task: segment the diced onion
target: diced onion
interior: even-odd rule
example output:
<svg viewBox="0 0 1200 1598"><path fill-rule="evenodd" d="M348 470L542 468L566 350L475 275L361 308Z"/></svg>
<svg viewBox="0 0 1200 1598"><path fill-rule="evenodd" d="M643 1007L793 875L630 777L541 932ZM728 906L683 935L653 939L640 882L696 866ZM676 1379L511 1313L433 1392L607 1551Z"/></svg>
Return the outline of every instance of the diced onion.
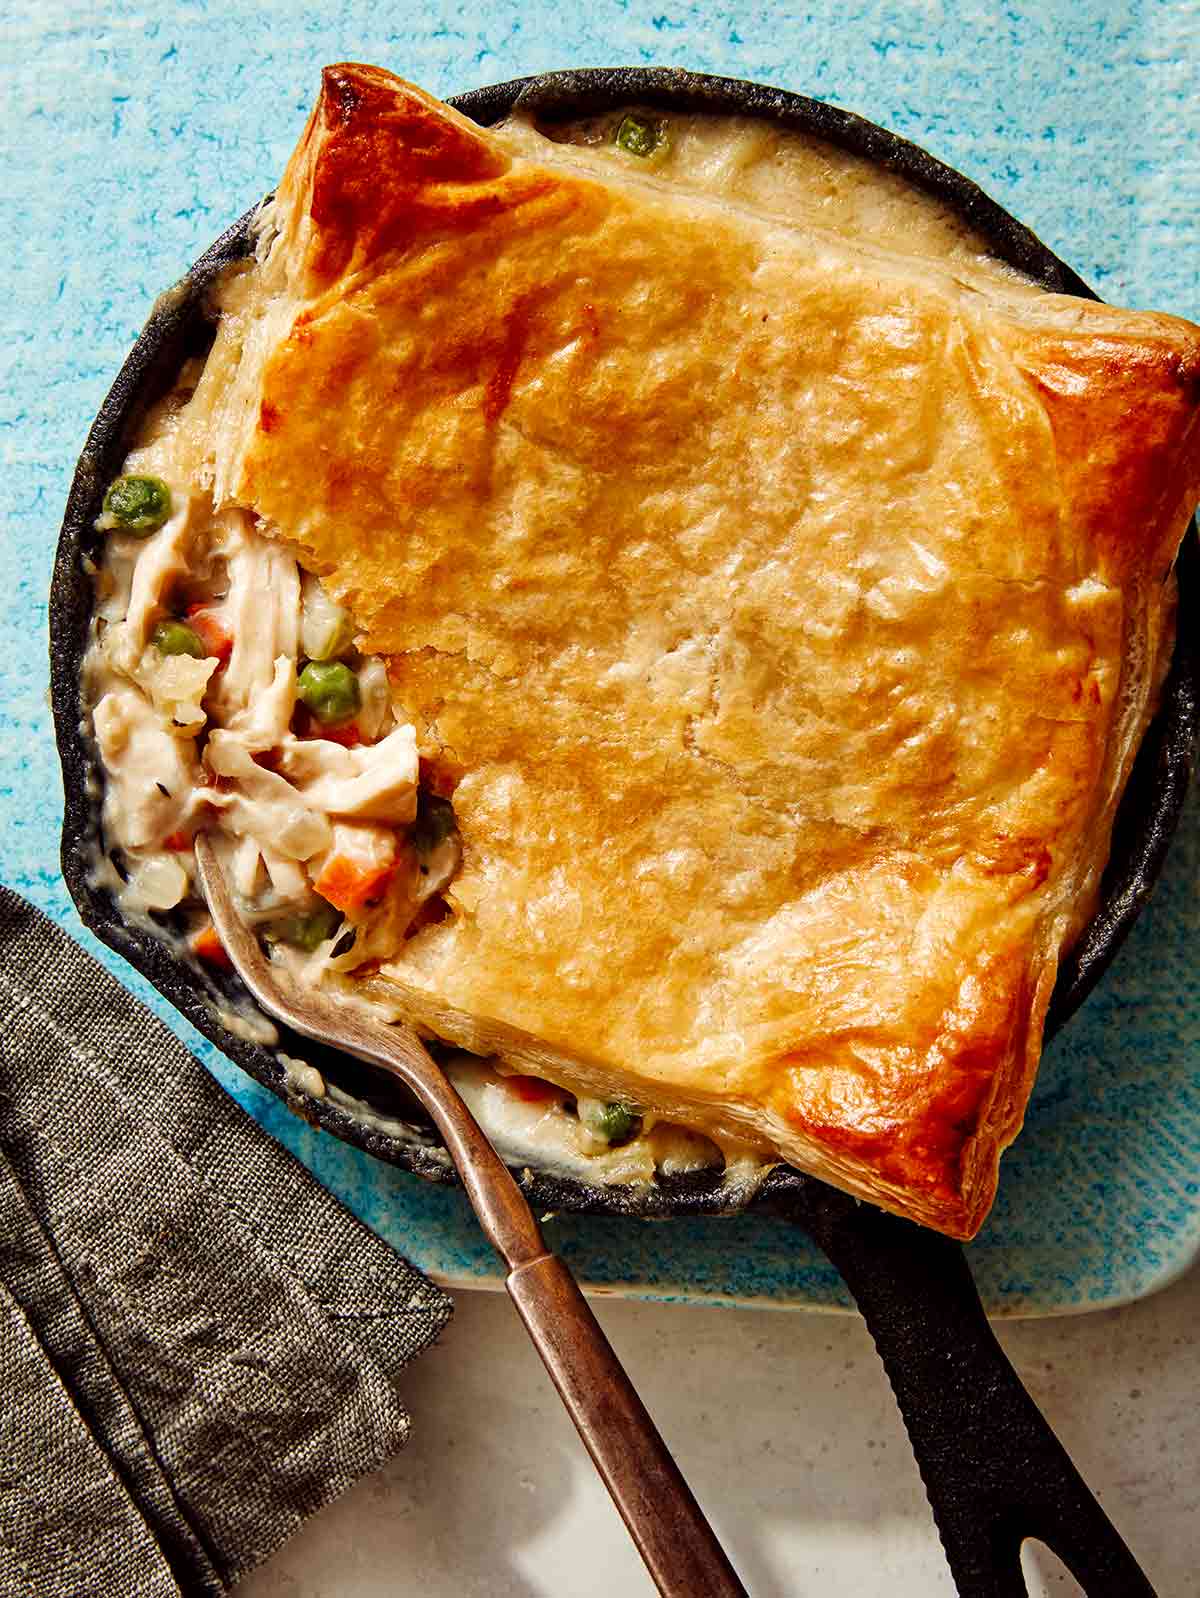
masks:
<svg viewBox="0 0 1200 1598"><path fill-rule="evenodd" d="M335 659L349 649L353 641L353 625L348 612L330 598L315 575L309 573L304 575L302 582L302 604L300 634L301 651L311 660L322 661Z"/></svg>
<svg viewBox="0 0 1200 1598"><path fill-rule="evenodd" d="M168 910L178 905L188 890L189 882L187 874L177 861L167 856L155 855L138 862L131 873L130 885L135 895L147 909Z"/></svg>
<svg viewBox="0 0 1200 1598"><path fill-rule="evenodd" d="M386 668L383 661L377 657L369 657L357 672L361 703L356 722L365 741L372 742L392 723L392 708Z"/></svg>

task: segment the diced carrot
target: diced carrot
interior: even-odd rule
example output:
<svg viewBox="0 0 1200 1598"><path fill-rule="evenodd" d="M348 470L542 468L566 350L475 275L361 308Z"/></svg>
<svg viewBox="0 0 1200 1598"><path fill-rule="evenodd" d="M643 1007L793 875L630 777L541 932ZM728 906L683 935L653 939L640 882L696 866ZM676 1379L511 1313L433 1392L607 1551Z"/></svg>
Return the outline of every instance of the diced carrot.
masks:
<svg viewBox="0 0 1200 1598"><path fill-rule="evenodd" d="M193 847L191 834L183 830L170 833L163 841L164 848L173 852L180 852L189 850Z"/></svg>
<svg viewBox="0 0 1200 1598"><path fill-rule="evenodd" d="M218 617L201 602L188 607L187 614L189 624L199 636L209 656L215 656L223 666L228 660L233 648L233 638Z"/></svg>
<svg viewBox="0 0 1200 1598"><path fill-rule="evenodd" d="M209 923L191 938L191 951L201 960L219 969L233 970L232 963L213 925Z"/></svg>
<svg viewBox="0 0 1200 1598"><path fill-rule="evenodd" d="M351 721L337 726L324 726L317 724L318 729L313 735L335 742L347 748L357 747L364 742L356 722Z"/></svg>
<svg viewBox="0 0 1200 1598"><path fill-rule="evenodd" d="M346 914L361 909L382 896L399 865L395 860L383 865L366 865L346 855L334 854L327 859L313 885L317 893Z"/></svg>
<svg viewBox="0 0 1200 1598"><path fill-rule="evenodd" d="M364 743L356 721L351 721L334 726L327 726L315 718L302 706L297 706L295 725L296 735L302 738L317 738L337 743L350 749Z"/></svg>
<svg viewBox="0 0 1200 1598"><path fill-rule="evenodd" d="M524 1102L531 1103L543 1102L562 1096L563 1090L554 1084L533 1076L518 1075L504 1078L505 1085L518 1098Z"/></svg>

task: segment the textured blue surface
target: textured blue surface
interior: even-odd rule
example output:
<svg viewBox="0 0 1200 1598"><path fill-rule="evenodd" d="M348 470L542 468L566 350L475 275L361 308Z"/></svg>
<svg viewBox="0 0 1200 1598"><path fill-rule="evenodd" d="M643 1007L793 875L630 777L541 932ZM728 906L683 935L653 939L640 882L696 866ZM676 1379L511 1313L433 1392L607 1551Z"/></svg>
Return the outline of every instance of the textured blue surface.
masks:
<svg viewBox="0 0 1200 1598"><path fill-rule="evenodd" d="M44 1L2 13L7 83L3 106L0 422L6 531L0 554L0 807L0 875L80 937L194 1047L232 1092L369 1222L419 1262L450 1276L473 1277L492 1265L457 1193L428 1188L311 1131L233 1068L80 927L56 872L60 785L46 705L45 595L69 474L88 425L157 292L274 180L301 127L324 62L350 58L382 63L442 94L550 67L648 62L756 78L833 101L896 129L969 174L1030 225L1108 299L1200 316L1200 108L1194 83L1200 7L1192 0L1059 4L815 3L784 16L765 6L610 3L578 8L542 0L382 5L333 0L321 6L193 0L124 9ZM1162 888L1101 990L1047 1055L1026 1132L1007 1159L997 1211L971 1255L987 1299L1006 1311L1078 1309L1147 1292L1183 1267L1200 1245L1200 809L1193 801ZM588 1279L657 1294L826 1304L839 1301L834 1277L790 1228L746 1220L637 1225L570 1217L548 1224L554 1241Z"/></svg>

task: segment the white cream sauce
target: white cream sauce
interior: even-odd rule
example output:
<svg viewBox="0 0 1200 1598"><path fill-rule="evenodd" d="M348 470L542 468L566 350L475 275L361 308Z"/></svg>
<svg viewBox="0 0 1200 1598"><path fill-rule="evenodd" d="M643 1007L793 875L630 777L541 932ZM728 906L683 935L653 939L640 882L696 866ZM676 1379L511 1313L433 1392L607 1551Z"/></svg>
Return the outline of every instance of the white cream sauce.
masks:
<svg viewBox="0 0 1200 1598"><path fill-rule="evenodd" d="M495 130L518 152L535 160L548 143L570 147L574 159L587 166L618 164L625 176L688 190L767 214L805 231L851 239L870 252L916 256L963 281L982 287L1002 281L1008 292L1026 283L1032 296L1045 291L994 255L989 245L950 206L918 188L905 177L819 139L756 118L699 113L667 115L652 108L631 108L637 118L662 130L661 144L646 158L618 148L613 137L628 112L623 109L563 124L540 124L524 112L513 116Z"/></svg>
<svg viewBox="0 0 1200 1598"><path fill-rule="evenodd" d="M283 546L260 535L248 513L215 510L200 469L187 385L198 373L183 373L181 388L152 413L123 471L160 477L171 490L172 512L165 525L144 539L122 531L109 533L95 576L97 601L84 669L85 697L106 782L102 814L105 850L119 853L124 879L115 890L123 911L135 919L179 908L199 926L205 918L195 886L191 837L202 827L214 833L247 913L261 920L310 913L322 904L313 888L336 851L339 829L355 829L355 842L376 841L394 867L381 905L346 908L346 924L355 928L357 961L392 952L424 900L444 886L449 871L424 869L398 833L416 816L418 762L414 730L394 715L381 661L361 662L364 742L349 748L315 724L295 732L302 584L296 560ZM194 624L213 653L202 659L161 653L152 641L155 625L168 617ZM100 872L111 883L111 864Z"/></svg>

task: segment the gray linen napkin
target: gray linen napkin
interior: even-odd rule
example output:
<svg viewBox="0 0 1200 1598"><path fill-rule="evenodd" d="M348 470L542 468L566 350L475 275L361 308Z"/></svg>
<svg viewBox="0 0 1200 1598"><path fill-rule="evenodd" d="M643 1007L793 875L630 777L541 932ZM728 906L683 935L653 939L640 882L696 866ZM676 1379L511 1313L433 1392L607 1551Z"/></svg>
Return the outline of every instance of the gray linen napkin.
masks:
<svg viewBox="0 0 1200 1598"><path fill-rule="evenodd" d="M232 1101L176 1038L83 950L24 901L0 885L0 1595L43 1598L224 1592L269 1555L310 1515L402 1446L410 1425L393 1383L398 1371L435 1339L451 1313L450 1299L356 1220Z"/></svg>

